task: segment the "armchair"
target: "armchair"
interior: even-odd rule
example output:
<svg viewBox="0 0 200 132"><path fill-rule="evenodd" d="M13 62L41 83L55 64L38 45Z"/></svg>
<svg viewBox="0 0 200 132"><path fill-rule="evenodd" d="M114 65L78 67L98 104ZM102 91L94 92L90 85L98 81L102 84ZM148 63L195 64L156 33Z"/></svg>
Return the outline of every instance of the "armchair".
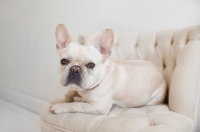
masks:
<svg viewBox="0 0 200 132"><path fill-rule="evenodd" d="M196 126L198 102L200 89L199 85L200 79L200 26L194 26L182 29L156 32L149 32L135 33L137 32L115 34L115 41L110 58L114 60L134 60L138 59L151 61L157 65L162 71L168 85L168 97L166 100L165 104L150 106L144 106L136 108L123 108L113 107L108 115L92 115L81 113L68 113L57 115L51 113L49 109L49 104L44 107L41 111L41 132L194 132ZM81 35L78 41L82 44L87 44L95 36L91 35Z"/></svg>

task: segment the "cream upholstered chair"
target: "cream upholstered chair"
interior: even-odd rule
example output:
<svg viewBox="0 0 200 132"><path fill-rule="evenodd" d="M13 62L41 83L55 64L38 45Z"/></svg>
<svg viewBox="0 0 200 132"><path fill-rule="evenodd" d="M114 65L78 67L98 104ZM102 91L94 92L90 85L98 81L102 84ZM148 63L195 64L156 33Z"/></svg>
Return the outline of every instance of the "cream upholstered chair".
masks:
<svg viewBox="0 0 200 132"><path fill-rule="evenodd" d="M157 32L133 33L123 33L115 35L115 41L110 58L114 60L135 60L137 59L148 60L156 64L162 71L168 85L168 98L165 104L150 106L144 106L136 108L120 108L114 107L108 115L95 115L80 113L68 113L56 115L51 113L48 105L43 108L41 112L41 131L44 132L194 132L196 123L199 93L200 71L200 26L196 26L183 29ZM79 37L80 43L87 44L95 35L83 35Z"/></svg>

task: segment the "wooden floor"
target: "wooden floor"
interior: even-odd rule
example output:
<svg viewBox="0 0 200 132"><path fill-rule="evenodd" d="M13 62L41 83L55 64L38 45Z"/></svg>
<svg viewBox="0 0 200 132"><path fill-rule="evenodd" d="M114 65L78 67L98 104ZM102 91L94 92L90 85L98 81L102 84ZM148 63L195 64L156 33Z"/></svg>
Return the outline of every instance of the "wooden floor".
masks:
<svg viewBox="0 0 200 132"><path fill-rule="evenodd" d="M0 132L40 132L39 117L39 115L30 111L20 107L16 105L1 99L0 100Z"/></svg>

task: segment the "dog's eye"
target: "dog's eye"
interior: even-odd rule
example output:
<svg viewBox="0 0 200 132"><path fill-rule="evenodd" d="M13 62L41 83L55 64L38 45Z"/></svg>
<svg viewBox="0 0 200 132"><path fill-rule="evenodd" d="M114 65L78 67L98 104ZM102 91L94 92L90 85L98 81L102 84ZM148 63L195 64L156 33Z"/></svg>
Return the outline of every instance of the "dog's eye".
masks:
<svg viewBox="0 0 200 132"><path fill-rule="evenodd" d="M88 63L87 66L87 68L91 68L91 69L95 67L95 64L93 63Z"/></svg>
<svg viewBox="0 0 200 132"><path fill-rule="evenodd" d="M69 62L70 61L66 59L62 59L61 62L62 65L67 65Z"/></svg>

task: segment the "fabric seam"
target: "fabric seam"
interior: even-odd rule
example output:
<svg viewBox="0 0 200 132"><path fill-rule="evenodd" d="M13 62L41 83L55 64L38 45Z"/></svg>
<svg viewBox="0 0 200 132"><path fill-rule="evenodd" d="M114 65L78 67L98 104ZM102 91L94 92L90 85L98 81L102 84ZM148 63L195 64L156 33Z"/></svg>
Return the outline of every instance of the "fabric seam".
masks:
<svg viewBox="0 0 200 132"><path fill-rule="evenodd" d="M45 124L49 126L58 130L60 130L64 132L73 132L73 131L65 129L62 128L51 124L43 119L44 118L40 118Z"/></svg>

